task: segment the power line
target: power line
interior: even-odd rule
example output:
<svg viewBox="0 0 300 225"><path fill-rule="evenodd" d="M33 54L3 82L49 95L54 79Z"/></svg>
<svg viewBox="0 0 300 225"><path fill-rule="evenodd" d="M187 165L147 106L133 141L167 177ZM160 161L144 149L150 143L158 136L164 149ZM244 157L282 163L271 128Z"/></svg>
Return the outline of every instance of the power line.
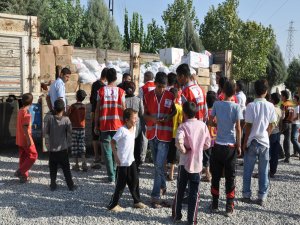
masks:
<svg viewBox="0 0 300 225"><path fill-rule="evenodd" d="M258 0L258 1L255 7L252 11L248 17L248 21L255 13L256 12L258 11L256 11L258 7L262 0Z"/></svg>
<svg viewBox="0 0 300 225"><path fill-rule="evenodd" d="M276 10L275 11L266 21L266 24L280 9L290 0L287 0Z"/></svg>

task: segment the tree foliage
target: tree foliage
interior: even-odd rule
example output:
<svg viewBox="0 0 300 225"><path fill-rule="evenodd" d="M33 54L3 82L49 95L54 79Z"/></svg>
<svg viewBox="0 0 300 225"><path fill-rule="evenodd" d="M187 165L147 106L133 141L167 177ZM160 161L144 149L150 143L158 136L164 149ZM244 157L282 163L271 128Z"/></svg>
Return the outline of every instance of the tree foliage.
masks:
<svg viewBox="0 0 300 225"><path fill-rule="evenodd" d="M300 57L296 58L294 58L290 64L289 63L288 70L288 77L285 83L286 87L293 92L297 91L297 89L300 85Z"/></svg>
<svg viewBox="0 0 300 225"><path fill-rule="evenodd" d="M163 12L162 18L165 25L165 29L166 47L174 47L183 48L187 51L200 51L203 47L198 35L199 27L199 21L196 15L195 7L194 9L192 0L175 0L173 4L168 4L167 10Z"/></svg>
<svg viewBox="0 0 300 225"><path fill-rule="evenodd" d="M0 3L0 12L7 13L23 15L39 16L45 9L48 3L48 0L1 0Z"/></svg>
<svg viewBox="0 0 300 225"><path fill-rule="evenodd" d="M153 53L158 53L158 50L164 48L165 48L165 38L164 29L162 26L158 26L155 20L153 19L152 18L152 22L147 25L147 32L144 39L144 43L141 50L144 52Z"/></svg>
<svg viewBox="0 0 300 225"><path fill-rule="evenodd" d="M129 29L128 25L129 27L129 22L128 13L127 9L125 9L124 20L124 29L123 44L123 48L127 50L130 48L130 42Z"/></svg>
<svg viewBox="0 0 300 225"><path fill-rule="evenodd" d="M206 16L203 23L200 28L200 37L206 49L213 51L222 51L228 49L233 50L233 78L237 79L242 79L248 81L252 81L265 75L267 65L268 61L267 57L275 41L274 33L272 27L265 27L252 21L243 22L238 16L237 9L239 2L238 0L227 0L216 8L212 6Z"/></svg>
<svg viewBox="0 0 300 225"><path fill-rule="evenodd" d="M287 78L287 69L285 65L283 57L279 47L275 42L271 50L268 55L268 62L266 70L266 79L268 80L270 88L271 87L283 83Z"/></svg>

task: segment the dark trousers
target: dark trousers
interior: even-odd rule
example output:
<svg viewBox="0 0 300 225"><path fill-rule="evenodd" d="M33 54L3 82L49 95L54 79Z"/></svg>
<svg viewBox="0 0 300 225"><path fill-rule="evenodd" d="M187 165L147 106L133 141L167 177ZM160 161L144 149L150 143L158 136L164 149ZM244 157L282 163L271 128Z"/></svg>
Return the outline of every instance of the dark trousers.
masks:
<svg viewBox="0 0 300 225"><path fill-rule="evenodd" d="M57 174L58 164L62 168L63 172L67 185L69 188L73 187L74 183L73 182L71 173L70 169L70 165L69 161L68 152L67 150L61 150L63 151L53 152L49 152L49 165L50 173L51 185L52 185L56 184L56 180Z"/></svg>
<svg viewBox="0 0 300 225"><path fill-rule="evenodd" d="M215 144L215 145L212 150L210 160L210 168L212 176L211 189L212 196L215 198L219 198L219 192L220 180L222 176L224 170L225 178L225 187L227 200L231 200L231 202L233 202L235 195L235 182L236 170L235 168L237 153L236 149L228 146L227 145L223 145Z"/></svg>
<svg viewBox="0 0 300 225"><path fill-rule="evenodd" d="M173 204L172 211L172 215L175 220L179 220L183 217L181 212L182 208L182 203L187 184L189 184L188 209L188 215L187 215L189 224L190 223L196 223L197 219L198 203L199 203L200 193L199 189L200 179L200 173L189 173L189 172L185 170L184 166L180 165L178 168L178 179L177 190Z"/></svg>
<svg viewBox="0 0 300 225"><path fill-rule="evenodd" d="M134 155L135 160L137 169L139 169L139 167L142 163L142 150L143 152L142 143L142 132L140 132L138 136L135 138Z"/></svg>
<svg viewBox="0 0 300 225"><path fill-rule="evenodd" d="M284 136L283 147L285 155L285 158L288 159L290 158L290 148L291 132L291 124L289 123L283 123L283 129L282 133Z"/></svg>
<svg viewBox="0 0 300 225"><path fill-rule="evenodd" d="M206 168L210 166L210 162L211 150L212 148L208 149L204 151L203 152L203 167Z"/></svg>
<svg viewBox="0 0 300 225"><path fill-rule="evenodd" d="M270 174L275 174L277 170L279 154L280 150L281 152L280 137L280 133L274 133L276 134L271 134L269 138L270 142L270 147L269 151L270 159L269 164L270 162Z"/></svg>
<svg viewBox="0 0 300 225"><path fill-rule="evenodd" d="M111 209L118 205L119 200L121 197L123 192L126 185L127 184L129 188L131 194L134 201L134 204L140 202L139 183L138 175L137 172L136 163L134 162L129 166L118 166L117 169L117 178L115 191L108 206L108 209Z"/></svg>

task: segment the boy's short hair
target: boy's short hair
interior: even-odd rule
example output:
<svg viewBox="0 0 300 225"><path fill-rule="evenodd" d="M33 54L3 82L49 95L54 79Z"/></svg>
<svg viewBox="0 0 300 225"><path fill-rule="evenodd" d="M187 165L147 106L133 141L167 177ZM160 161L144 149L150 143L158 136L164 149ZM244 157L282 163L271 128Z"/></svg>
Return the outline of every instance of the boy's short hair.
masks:
<svg viewBox="0 0 300 225"><path fill-rule="evenodd" d="M274 104L277 105L280 101L280 97L279 93L272 93L271 95L271 99Z"/></svg>
<svg viewBox="0 0 300 225"><path fill-rule="evenodd" d="M125 81L123 87L125 91L126 95L133 95L136 89L136 86L134 82L130 81Z"/></svg>
<svg viewBox="0 0 300 225"><path fill-rule="evenodd" d="M183 111L187 116L189 119L194 118L197 112L196 105L194 102L188 102L188 101L184 103L183 106Z"/></svg>
<svg viewBox="0 0 300 225"><path fill-rule="evenodd" d="M166 73L162 72L157 72L157 73L155 77L155 81L153 82L160 84L167 85L167 77Z"/></svg>
<svg viewBox="0 0 300 225"><path fill-rule="evenodd" d="M214 103L217 99L216 93L213 91L208 91L206 96L206 100L207 106L208 108L212 108Z"/></svg>
<svg viewBox="0 0 300 225"><path fill-rule="evenodd" d="M123 113L123 121L126 122L124 121L129 120L132 115L137 113L137 111L132 108L126 108Z"/></svg>
<svg viewBox="0 0 300 225"><path fill-rule="evenodd" d="M176 70L177 75L181 76L182 75L185 77L191 77L191 72L188 64L182 64L178 66Z"/></svg>
<svg viewBox="0 0 300 225"><path fill-rule="evenodd" d="M232 97L235 93L235 84L231 81L226 81L224 85L224 88L222 88L223 91L227 97Z"/></svg>
<svg viewBox="0 0 300 225"><path fill-rule="evenodd" d="M223 76L221 77L220 77L219 81L219 85L221 89L223 89L225 85L225 84L228 80L228 78L224 76Z"/></svg>
<svg viewBox="0 0 300 225"><path fill-rule="evenodd" d="M66 75L70 75L71 74L71 70L70 69L65 67L65 69L64 67L61 71L61 73L64 77Z"/></svg>
<svg viewBox="0 0 300 225"><path fill-rule="evenodd" d="M107 74L106 78L108 83L111 83L117 80L117 73L115 69L113 68L109 68L107 72Z"/></svg>
<svg viewBox="0 0 300 225"><path fill-rule="evenodd" d="M296 95L295 93L294 97L298 103L299 100L299 95Z"/></svg>
<svg viewBox="0 0 300 225"><path fill-rule="evenodd" d="M26 93L22 95L22 105L25 106L31 105L33 101L33 95L30 93Z"/></svg>
<svg viewBox="0 0 300 225"><path fill-rule="evenodd" d="M102 71L101 73L101 77L102 79L106 79L107 77L108 68L106 66Z"/></svg>
<svg viewBox="0 0 300 225"><path fill-rule="evenodd" d="M242 80L238 80L236 83L236 85L239 89L240 91L244 91L244 82Z"/></svg>
<svg viewBox="0 0 300 225"><path fill-rule="evenodd" d="M265 79L259 79L261 80L257 80L254 84L254 87L256 95L259 96L260 96L266 93L268 89L268 81Z"/></svg>
<svg viewBox="0 0 300 225"><path fill-rule="evenodd" d="M176 97L178 94L178 89L176 88L171 88L169 91Z"/></svg>
<svg viewBox="0 0 300 225"><path fill-rule="evenodd" d="M286 90L282 90L281 92L281 96L285 97L287 101L289 99L290 95L288 91Z"/></svg>
<svg viewBox="0 0 300 225"><path fill-rule="evenodd" d="M250 96L246 98L246 105L253 102L254 100L255 99L251 96Z"/></svg>
<svg viewBox="0 0 300 225"><path fill-rule="evenodd" d="M144 74L144 78L146 78L148 80L153 80L154 78L154 74L150 71L146 71Z"/></svg>
<svg viewBox="0 0 300 225"><path fill-rule="evenodd" d="M63 100L61 99L57 99L54 103L54 109L56 113L59 113L65 110L65 104Z"/></svg>
<svg viewBox="0 0 300 225"><path fill-rule="evenodd" d="M87 95L85 91L83 90L79 90L76 92L76 96L77 100L82 102L85 98Z"/></svg>
<svg viewBox="0 0 300 225"><path fill-rule="evenodd" d="M177 75L175 73L171 72L172 73L169 73L167 77L168 77L168 85L171 86L176 84L177 79Z"/></svg>
<svg viewBox="0 0 300 225"><path fill-rule="evenodd" d="M129 73L125 73L122 75L122 79L124 79L131 76L130 75Z"/></svg>

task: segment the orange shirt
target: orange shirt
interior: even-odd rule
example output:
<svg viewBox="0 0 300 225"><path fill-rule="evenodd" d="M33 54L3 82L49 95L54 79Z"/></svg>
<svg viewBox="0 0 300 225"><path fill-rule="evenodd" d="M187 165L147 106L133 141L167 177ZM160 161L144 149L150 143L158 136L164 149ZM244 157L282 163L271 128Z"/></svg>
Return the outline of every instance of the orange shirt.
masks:
<svg viewBox="0 0 300 225"><path fill-rule="evenodd" d="M72 124L72 128L85 128L85 120L86 112L85 105L81 103L75 103L70 106L68 116L69 114L69 118Z"/></svg>
<svg viewBox="0 0 300 225"><path fill-rule="evenodd" d="M25 134L23 128L24 125L28 125L28 131L31 145L35 144L34 143L32 138L31 123L31 114L30 114L28 109L26 108L21 108L18 113L17 120L16 139L16 145L23 147L27 146L27 143Z"/></svg>

